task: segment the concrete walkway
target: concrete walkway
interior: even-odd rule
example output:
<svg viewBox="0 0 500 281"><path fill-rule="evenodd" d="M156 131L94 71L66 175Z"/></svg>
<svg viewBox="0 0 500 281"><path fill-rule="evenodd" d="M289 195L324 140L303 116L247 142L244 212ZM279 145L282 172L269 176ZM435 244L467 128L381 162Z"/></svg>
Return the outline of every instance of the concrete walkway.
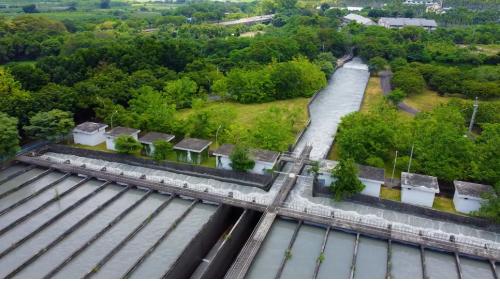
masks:
<svg viewBox="0 0 500 281"><path fill-rule="evenodd" d="M391 79L393 75L393 73L389 71L383 71L379 72L381 86L384 96L386 96L390 93L392 89L391 84ZM414 116L418 113L420 111L410 106L403 102L398 103L398 108Z"/></svg>

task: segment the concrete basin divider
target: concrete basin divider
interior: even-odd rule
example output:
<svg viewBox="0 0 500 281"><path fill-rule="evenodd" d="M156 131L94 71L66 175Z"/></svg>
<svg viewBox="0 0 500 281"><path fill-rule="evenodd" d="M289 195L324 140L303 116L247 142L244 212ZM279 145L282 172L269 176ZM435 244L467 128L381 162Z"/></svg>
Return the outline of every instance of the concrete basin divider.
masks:
<svg viewBox="0 0 500 281"><path fill-rule="evenodd" d="M262 213L247 209L245 209L229 232L223 238L222 242L213 254L211 259L207 261L208 265L200 272L195 276L191 275L191 278L212 279L222 279L250 235L258 221Z"/></svg>
<svg viewBox="0 0 500 281"><path fill-rule="evenodd" d="M50 168L39 174L31 178L15 187L1 194L0 195L0 199L1 199L15 192L32 183L45 176L50 173L54 171L54 169Z"/></svg>
<svg viewBox="0 0 500 281"><path fill-rule="evenodd" d="M25 215L17 219L13 222L7 226L0 230L0 235L2 235L16 226L29 218L35 214L36 214L49 206L53 203L59 200L74 191L79 187L89 181L91 178L87 177L77 183L67 190L57 196L46 202L37 208L31 211Z"/></svg>
<svg viewBox="0 0 500 281"><path fill-rule="evenodd" d="M35 168L35 166L33 165L29 165L23 169L12 174L1 180L0 181L0 185L1 185L10 180L18 176ZM10 167L8 166L7 166L3 168L2 171Z"/></svg>
<svg viewBox="0 0 500 281"><path fill-rule="evenodd" d="M40 232L54 223L88 200L103 190L111 182L105 182L93 191L81 198L73 204L67 207L41 225L36 229L14 243L4 251L0 253L0 259L7 255L9 253L14 250L22 244L30 239ZM2 231L12 225L12 224L2 230Z"/></svg>
<svg viewBox="0 0 500 281"><path fill-rule="evenodd" d="M51 278L57 274L61 269L69 263L75 258L89 247L102 236L114 226L118 223L128 214L132 211L150 196L154 191L150 190L152 191L148 191L137 200L131 205L124 210L119 214L101 230L86 241L77 249L73 252L63 261L54 268L46 275L42 279L47 279Z"/></svg>
<svg viewBox="0 0 500 281"><path fill-rule="evenodd" d="M68 236L78 229L87 222L94 217L101 211L106 208L114 202L125 194L130 188L130 186L125 187L116 194L93 210L84 217L75 223L51 242L45 247L36 253L11 272L4 277L8 279L13 278L13 277L35 261L46 252L54 247Z"/></svg>
<svg viewBox="0 0 500 281"><path fill-rule="evenodd" d="M325 232L325 234L321 248L320 253L318 257L315 269L313 276L313 279L317 279L317 276L319 272L320 266L321 266L323 261L325 248L327 243L329 234L331 230L331 228L332 227L328 226Z"/></svg>
<svg viewBox="0 0 500 281"><path fill-rule="evenodd" d="M350 275L350 279L354 279L355 272L356 268L356 262L359 245L360 234L358 233L357 232L356 237L354 249L352 260L351 270Z"/></svg>
<svg viewBox="0 0 500 281"><path fill-rule="evenodd" d="M86 274L83 278L85 279L89 279L96 273L117 253L146 226L163 210L165 209L176 196L172 195L164 202L159 206L133 230L124 238L105 256L95 265L91 271Z"/></svg>
<svg viewBox="0 0 500 281"><path fill-rule="evenodd" d="M137 261L133 264L121 278L122 279L128 279L133 273L154 251L176 228L179 224L194 208L200 201L198 199L193 201L185 211L173 222L157 240Z"/></svg>
<svg viewBox="0 0 500 281"><path fill-rule="evenodd" d="M24 198L16 202L11 205L0 211L0 216L4 215L5 214L19 206L25 203L39 195L49 189L58 184L67 178L72 174L66 172L63 176L56 180L46 185L35 192Z"/></svg>
<svg viewBox="0 0 500 281"><path fill-rule="evenodd" d="M162 278L171 279L190 278L202 260L206 256L223 234L236 220L239 217L241 209L226 205L219 205L216 211L202 227L200 231L193 237L186 247L171 266L164 274Z"/></svg>
<svg viewBox="0 0 500 281"><path fill-rule="evenodd" d="M286 250L285 251L281 264L276 274L275 279L281 279L281 276L285 266L288 260L291 258L292 252L291 252L299 231L303 223L302 219L298 223L296 228L292 236L288 246Z"/></svg>

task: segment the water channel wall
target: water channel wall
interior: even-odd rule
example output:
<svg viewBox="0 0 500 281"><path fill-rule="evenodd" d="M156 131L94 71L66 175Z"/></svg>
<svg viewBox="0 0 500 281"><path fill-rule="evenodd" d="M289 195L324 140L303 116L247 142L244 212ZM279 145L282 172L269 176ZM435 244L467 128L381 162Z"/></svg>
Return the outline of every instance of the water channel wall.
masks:
<svg viewBox="0 0 500 281"><path fill-rule="evenodd" d="M138 166L154 169L183 174L191 176L206 178L226 182L255 187L268 191L274 180L274 176L269 174L263 175L232 171L233 170L225 170L201 166L163 161L159 163L149 159L140 158L129 155L90 150L55 144L51 144L41 148L38 152L41 153L50 152L75 155L75 156L93 158L111 162L116 162L129 165Z"/></svg>
<svg viewBox="0 0 500 281"><path fill-rule="evenodd" d="M370 196L361 194L357 194L345 200L383 209L387 209L433 219L438 219L454 223L470 225L477 227L483 228L490 231L499 232L500 230L500 224L496 224L488 220L476 217L465 216L451 213L444 212L428 208L413 205L395 201ZM314 183L313 188L313 197L322 197L331 198L334 196L328 188L329 187L324 187Z"/></svg>
<svg viewBox="0 0 500 281"><path fill-rule="evenodd" d="M203 259L231 224L235 222L240 215L242 210L228 205L220 205L217 210L203 226L196 236L186 245L188 245L172 265L163 278L172 279L186 279L190 277Z"/></svg>
<svg viewBox="0 0 500 281"><path fill-rule="evenodd" d="M244 245L255 227L260 217L261 213L247 209L240 217L229 233L209 264L205 271L202 273L201 278L206 279L222 279L234 260L235 260L240 250Z"/></svg>

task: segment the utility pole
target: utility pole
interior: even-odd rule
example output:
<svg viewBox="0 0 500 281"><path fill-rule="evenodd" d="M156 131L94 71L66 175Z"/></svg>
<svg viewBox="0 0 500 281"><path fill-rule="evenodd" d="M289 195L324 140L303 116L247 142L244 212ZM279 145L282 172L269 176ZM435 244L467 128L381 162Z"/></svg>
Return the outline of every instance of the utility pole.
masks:
<svg viewBox="0 0 500 281"><path fill-rule="evenodd" d="M410 157L408 165L408 169L407 172L410 173L410 170L412 159L414 148L414 144L413 142L411 150Z"/></svg>
<svg viewBox="0 0 500 281"><path fill-rule="evenodd" d="M395 156L393 169L391 179L391 185L393 182L394 176L396 165L398 155L398 151L396 150Z"/></svg>
<svg viewBox="0 0 500 281"><path fill-rule="evenodd" d="M469 130L468 128L469 133L471 133L475 120L476 114L477 114L478 106L478 99L476 96L475 101L473 107L473 111L469 126Z"/></svg>

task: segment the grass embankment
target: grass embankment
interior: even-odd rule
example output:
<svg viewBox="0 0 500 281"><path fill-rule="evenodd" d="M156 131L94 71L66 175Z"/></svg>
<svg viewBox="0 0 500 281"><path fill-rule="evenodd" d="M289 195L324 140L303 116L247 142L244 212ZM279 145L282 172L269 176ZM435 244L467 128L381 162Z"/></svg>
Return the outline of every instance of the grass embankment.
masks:
<svg viewBox="0 0 500 281"><path fill-rule="evenodd" d="M441 96L437 94L437 92L430 90L426 89L422 94L410 96L404 99L404 103L420 111L430 111L434 108L442 104L446 104L454 97L448 96Z"/></svg>
<svg viewBox="0 0 500 281"><path fill-rule="evenodd" d="M299 109L303 110L303 112L296 124L294 129L298 132L304 127L308 119L307 112L307 105L309 101L309 98L298 98L294 99L255 104L243 104L232 102L213 102L209 103L204 107L215 109L223 107L233 109L237 115L233 123L246 127L251 127L254 123L255 119L263 112L274 106L291 110ZM193 109L185 109L178 112L180 118L187 118L193 111Z"/></svg>

